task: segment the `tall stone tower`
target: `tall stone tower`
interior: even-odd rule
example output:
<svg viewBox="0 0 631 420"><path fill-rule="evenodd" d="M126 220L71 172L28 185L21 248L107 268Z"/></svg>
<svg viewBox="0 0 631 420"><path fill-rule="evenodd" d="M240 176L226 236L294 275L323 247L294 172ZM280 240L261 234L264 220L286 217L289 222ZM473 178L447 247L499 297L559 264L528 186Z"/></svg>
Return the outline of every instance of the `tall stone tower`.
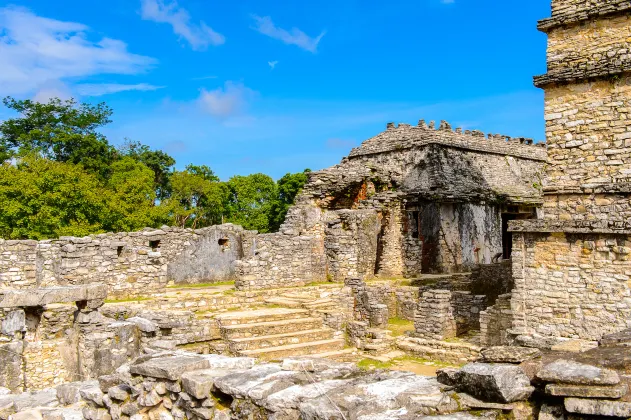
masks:
<svg viewBox="0 0 631 420"><path fill-rule="evenodd" d="M545 112L548 160L544 184L544 220L515 222L510 226L514 233L513 273L516 283L511 302L513 311L513 333L521 340L549 344L558 339L598 340L605 334L631 327L631 2L620 0L552 0L552 16L539 22L539 29L548 34L547 74L535 77L535 85L545 90Z"/></svg>
<svg viewBox="0 0 631 420"><path fill-rule="evenodd" d="M546 218L553 220L600 220L628 222L627 226L631 226L631 8L629 1L613 0L552 0L552 17L539 22L539 30L548 33L547 74L535 78L535 85L545 90L545 111L548 158L547 179L544 188Z"/></svg>

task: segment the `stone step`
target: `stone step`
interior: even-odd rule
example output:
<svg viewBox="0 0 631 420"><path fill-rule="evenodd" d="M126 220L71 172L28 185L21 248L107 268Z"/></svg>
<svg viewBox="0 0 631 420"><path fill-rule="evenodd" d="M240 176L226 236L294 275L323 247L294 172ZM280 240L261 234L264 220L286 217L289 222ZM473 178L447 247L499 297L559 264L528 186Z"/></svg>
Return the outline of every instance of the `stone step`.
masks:
<svg viewBox="0 0 631 420"><path fill-rule="evenodd" d="M273 298L269 298L265 299L265 302L269 304L273 304L282 306L290 308L301 308L302 306L302 302L293 299L282 297L271 297Z"/></svg>
<svg viewBox="0 0 631 420"><path fill-rule="evenodd" d="M288 333L262 336L234 339L228 341L230 350L235 353L241 351L283 346L285 345L298 344L309 342L327 340L334 338L334 330L327 328L320 328L322 329L306 330Z"/></svg>
<svg viewBox="0 0 631 420"><path fill-rule="evenodd" d="M309 317L309 311L302 309L280 308L269 308L267 309L251 310L247 311L231 312L219 315L216 317L220 326L226 326L250 324L295 319L305 318Z"/></svg>
<svg viewBox="0 0 631 420"><path fill-rule="evenodd" d="M279 360L284 358L336 351L342 350L345 345L345 339L328 339L330 340L325 340L267 348L263 349L247 350L239 352L240 356L256 357L265 360Z"/></svg>
<svg viewBox="0 0 631 420"><path fill-rule="evenodd" d="M282 334L302 331L307 330L313 330L322 328L323 322L321 318L297 318L279 321L263 322L249 324L245 324L222 326L220 329L221 335L226 339L233 339Z"/></svg>
<svg viewBox="0 0 631 420"><path fill-rule="evenodd" d="M338 303L331 301L325 301L327 302L321 301L323 302L311 303L302 305L306 308L312 310L327 309L336 308L338 305Z"/></svg>

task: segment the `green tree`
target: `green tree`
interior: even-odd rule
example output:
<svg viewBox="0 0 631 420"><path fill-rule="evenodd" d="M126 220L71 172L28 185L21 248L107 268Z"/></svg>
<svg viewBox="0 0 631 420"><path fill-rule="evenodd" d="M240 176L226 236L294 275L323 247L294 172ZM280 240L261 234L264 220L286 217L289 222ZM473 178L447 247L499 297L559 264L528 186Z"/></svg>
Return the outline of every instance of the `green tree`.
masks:
<svg viewBox="0 0 631 420"><path fill-rule="evenodd" d="M225 183L219 182L215 176L207 176L213 172L208 167L204 166L205 170L200 172L189 165L185 171L175 171L171 177L171 186L172 190L170 198L167 204L171 213L174 224L181 227L187 227L198 228L222 223L225 212L225 205L228 195L228 188Z"/></svg>
<svg viewBox="0 0 631 420"><path fill-rule="evenodd" d="M294 204L296 196L299 194L308 180L308 177L311 172L311 169L306 169L302 172L296 173L287 173L277 181L277 189L278 193L276 198L272 203L270 215L270 231L278 231L281 225L284 221L289 207Z"/></svg>
<svg viewBox="0 0 631 420"><path fill-rule="evenodd" d="M234 176L227 183L229 189L228 204L227 202L228 221L240 225L249 230L257 230L263 233L270 232L270 227L272 204L277 196L277 186L273 179L266 175L258 173L246 176Z"/></svg>
<svg viewBox="0 0 631 420"><path fill-rule="evenodd" d="M134 231L146 227L156 227L169 221L166 207L154 205L156 194L154 187L154 173L150 168L128 156L127 156L111 164L111 175L107 183L108 191L108 212L102 216L109 231Z"/></svg>
<svg viewBox="0 0 631 420"><path fill-rule="evenodd" d="M126 140L125 144L118 150L121 155L130 157L145 165L153 171L154 175L154 186L156 198L162 200L168 197L170 193L170 177L175 163L175 159L162 150L153 150L148 146L136 141Z"/></svg>
<svg viewBox="0 0 631 420"><path fill-rule="evenodd" d="M0 166L0 236L4 238L17 239L35 239L52 238L65 235L80 236L104 231L102 214L107 213L107 194L103 190L97 177L84 171L80 166L52 161L35 155L27 155L15 164L7 162Z"/></svg>
<svg viewBox="0 0 631 420"><path fill-rule="evenodd" d="M109 176L109 166L116 156L116 151L102 134L98 133L97 129L111 122L112 111L104 102L96 105L86 104L78 104L74 99L63 101L56 98L45 104L29 100L17 100L7 96L3 101L6 107L20 114L17 118L8 119L0 124L0 157L1 161L35 152L55 161L82 165L86 170L103 178Z"/></svg>
<svg viewBox="0 0 631 420"><path fill-rule="evenodd" d="M186 166L186 171L192 174L200 176L209 181L216 182L220 181L219 177L215 175L214 171L209 167L205 165L196 165L190 164Z"/></svg>

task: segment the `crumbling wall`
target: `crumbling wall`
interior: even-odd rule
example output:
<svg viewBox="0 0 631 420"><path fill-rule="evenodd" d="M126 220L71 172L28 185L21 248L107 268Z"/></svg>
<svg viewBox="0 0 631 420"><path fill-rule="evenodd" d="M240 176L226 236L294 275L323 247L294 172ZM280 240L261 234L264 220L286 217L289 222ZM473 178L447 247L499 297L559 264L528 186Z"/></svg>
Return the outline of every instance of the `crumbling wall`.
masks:
<svg viewBox="0 0 631 420"><path fill-rule="evenodd" d="M254 255L249 258L245 258L235 263L236 276L235 287L239 290L250 290L269 289L285 287L300 286L313 282L326 281L326 273L321 251L321 241L318 237L306 236L291 236L280 233L259 235L254 238L253 251Z"/></svg>
<svg viewBox="0 0 631 420"><path fill-rule="evenodd" d="M379 245L377 255L377 269L376 273L384 277L400 277L406 274L404 237L403 230L403 226L404 220L400 202L387 207L383 211L382 224L379 236Z"/></svg>
<svg viewBox="0 0 631 420"><path fill-rule="evenodd" d="M356 277L369 278L374 276L376 268L377 248L377 242L380 225L378 214L373 210L339 210L328 214L329 218L325 233L325 247L327 266L327 278L331 281L342 282L347 278Z"/></svg>
<svg viewBox="0 0 631 420"><path fill-rule="evenodd" d="M538 334L542 336L598 340L604 335L631 327L631 234L590 233L586 228L583 233L558 233L536 232L532 226L522 224L520 229L527 231L514 232L513 259L513 273L515 284L512 298L513 326L512 332L517 335L527 335Z"/></svg>
<svg viewBox="0 0 631 420"><path fill-rule="evenodd" d="M174 228L148 229L139 232L99 234L81 238L70 237L41 241L10 241L0 240L0 289L21 289L98 283L107 285L110 296L117 297L140 295L162 291L169 281L181 283L218 281L234 278L233 261L250 251L254 232L244 231L240 226L222 225L195 230ZM226 244L221 239L228 239Z"/></svg>
<svg viewBox="0 0 631 420"><path fill-rule="evenodd" d="M513 319L511 307L511 293L499 296L496 300L494 305L490 306L480 313L480 344L487 347L494 346L502 346L510 344L509 330L511 329Z"/></svg>

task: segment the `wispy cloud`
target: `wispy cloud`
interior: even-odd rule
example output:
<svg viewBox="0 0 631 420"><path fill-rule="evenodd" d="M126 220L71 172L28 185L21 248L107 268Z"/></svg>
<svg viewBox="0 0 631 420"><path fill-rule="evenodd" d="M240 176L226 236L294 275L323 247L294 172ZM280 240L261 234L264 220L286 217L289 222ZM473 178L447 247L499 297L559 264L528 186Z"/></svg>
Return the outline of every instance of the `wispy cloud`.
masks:
<svg viewBox="0 0 631 420"><path fill-rule="evenodd" d="M160 0L141 0L141 16L144 20L148 20L160 23L166 23L172 26L173 32L181 38L186 40L194 50L201 50L205 49L210 45L220 45L225 43L225 37L219 33L215 32L211 27L207 26L205 22L201 21L197 24L191 22L191 18L187 10L181 8L175 0L171 2Z"/></svg>
<svg viewBox="0 0 631 420"><path fill-rule="evenodd" d="M441 0L441 3L444 4L454 4L455 2L455 0Z"/></svg>
<svg viewBox="0 0 631 420"><path fill-rule="evenodd" d="M229 118L243 113L251 100L255 96L255 92L242 84L229 81L224 84L224 87L209 91L205 89L201 89L201 94L198 101L203 110L213 116L219 118Z"/></svg>
<svg viewBox="0 0 631 420"><path fill-rule="evenodd" d="M32 94L41 89L51 91L51 85L62 85L65 79L75 79L102 74L138 74L150 68L156 62L152 58L130 53L125 42L109 38L103 38L97 41L88 40L89 27L79 23L62 21L41 17L24 8L11 6L0 9L0 95L15 95ZM39 96L46 96L46 92Z"/></svg>
<svg viewBox="0 0 631 420"><path fill-rule="evenodd" d="M83 96L99 96L116 93L127 91L152 91L164 88L164 86L157 86L145 83L138 84L81 84L76 86L75 88L78 93Z"/></svg>
<svg viewBox="0 0 631 420"><path fill-rule="evenodd" d="M316 52L319 43L326 32L324 31L320 33L317 37L310 37L298 28L292 28L290 31L277 27L269 16L262 17L255 15L252 16L256 23L253 29L265 35L283 42L290 45L295 45L307 51L314 53Z"/></svg>
<svg viewBox="0 0 631 420"><path fill-rule="evenodd" d="M270 66L271 70L274 70L276 66L279 62L277 61L268 61L268 65Z"/></svg>

